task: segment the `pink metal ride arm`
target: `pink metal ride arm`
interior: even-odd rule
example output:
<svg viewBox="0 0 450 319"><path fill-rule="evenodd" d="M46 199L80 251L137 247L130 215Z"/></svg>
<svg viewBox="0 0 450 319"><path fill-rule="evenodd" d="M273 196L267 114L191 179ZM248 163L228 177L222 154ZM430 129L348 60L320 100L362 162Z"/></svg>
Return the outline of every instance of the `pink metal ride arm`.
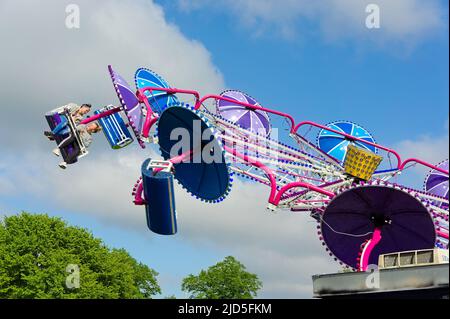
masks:
<svg viewBox="0 0 450 319"><path fill-rule="evenodd" d="M148 203L143 199L142 195L143 191L143 181L141 180L138 185L135 193L134 204L137 205L145 205Z"/></svg>
<svg viewBox="0 0 450 319"><path fill-rule="evenodd" d="M279 191L274 199L270 203L276 206L278 206L279 202L280 202L283 195L289 190L293 188L305 188L311 190L329 197L329 198L333 198L335 195L335 193L333 193L309 183L301 182L293 182L286 185Z"/></svg>
<svg viewBox="0 0 450 319"><path fill-rule="evenodd" d="M181 93L184 94L191 94L196 97L196 101L195 109L198 110L206 100L210 99L221 100L240 105L250 109L263 111L287 118L291 124L291 133L295 134L303 125L309 125L324 129L343 136L353 141L359 141L372 146L376 147L394 155L397 159L398 163L398 169L403 170L408 163L415 162L441 172L448 175L450 173L438 167L418 159L407 159L402 163L401 157L396 151L374 143L353 136L310 121L305 121L296 125L293 117L285 113L280 112L262 107L238 101L221 96L215 95L209 95L199 98L199 93L191 90L171 89L147 87L139 90L137 94L140 100L145 103L149 111L153 112L145 95L145 91L165 91L169 94ZM289 190L293 188L305 188L322 194L331 198L336 195L312 184L301 182L294 182L286 185L277 193L276 179L272 171L266 166L260 162L256 161L245 155L241 154L235 150L225 147L226 151L263 170L269 179L271 186L271 190L269 202L277 207L283 195ZM157 118L150 119L148 114L144 127L148 137L148 132L151 127L157 120Z"/></svg>
<svg viewBox="0 0 450 319"><path fill-rule="evenodd" d="M357 141L362 142L365 144L373 146L381 149L387 152L394 154L394 155L397 159L400 166L401 160L400 155L395 151L385 147L379 145L351 135L335 130L323 125L318 124L314 122L308 121L304 121L295 126L292 132L293 133L297 133L297 132L300 128L301 127L307 125L313 126L341 135L348 139L352 141Z"/></svg>
<svg viewBox="0 0 450 319"><path fill-rule="evenodd" d="M403 162L400 156L396 151L374 143L353 136L330 128L310 121L305 121L296 125L293 129L291 133L296 133L301 126L309 125L317 127L343 136L352 141L358 141L368 145L370 145L383 150L394 155L398 162L397 170L403 170L408 163L414 162L425 166L443 173L449 175L449 172L436 166L418 159L412 158L408 159Z"/></svg>
<svg viewBox="0 0 450 319"><path fill-rule="evenodd" d="M134 204L137 205L144 205L148 203L142 198L143 188L143 181L141 180L137 187L135 195ZM187 157L192 155L192 151L191 151L181 155L170 159L171 164L177 164L182 162ZM154 173L155 174L156 174L164 169L161 168L155 168Z"/></svg>
<svg viewBox="0 0 450 319"><path fill-rule="evenodd" d="M437 233L436 231L437 235L448 240L449 238L449 234L441 231L437 231Z"/></svg>
<svg viewBox="0 0 450 319"><path fill-rule="evenodd" d="M248 163L264 171L270 182L271 192L270 191L269 203L278 206L282 196L289 190L293 188L306 188L317 192L332 198L336 195L333 193L325 190L321 188L311 184L302 182L294 182L284 186L281 190L277 192L277 188L276 179L274 174L271 169L262 163L246 155L241 154L235 149L229 148L231 147L224 146L224 149L228 152Z"/></svg>
<svg viewBox="0 0 450 319"><path fill-rule="evenodd" d="M260 162L253 159L246 155L244 155L240 153L235 149L233 149L227 146L224 146L224 149L228 152L248 163L264 171L270 182L271 191L270 193L270 197L269 201L276 196L276 180L275 176L271 170L265 165Z"/></svg>
<svg viewBox="0 0 450 319"><path fill-rule="evenodd" d="M198 91L180 89L174 88L164 88L150 87L146 87L138 90L136 94L140 102L145 104L147 110L147 114L142 131L142 137L148 138L149 133L151 128L157 121L158 117L153 115L154 113L148 100L145 94L147 92L153 93L153 91L158 91L167 92L168 95L177 94L175 93L185 94L189 94L194 95L196 99L196 104L200 98Z"/></svg>
<svg viewBox="0 0 450 319"><path fill-rule="evenodd" d="M117 113L121 111L121 108L119 107L112 109L98 114L90 117L80 122L80 124L88 124L97 120L111 115Z"/></svg>
<svg viewBox="0 0 450 319"><path fill-rule="evenodd" d="M435 170L447 175L449 175L449 172L443 169L431 164L426 162L419 159L413 158L411 158L404 161L399 168L401 170L403 170L406 166L407 164L412 163L417 163Z"/></svg>
<svg viewBox="0 0 450 319"><path fill-rule="evenodd" d="M366 245L363 250L361 257L360 264L360 271L367 271L367 269L369 265L369 259L373 250L380 241L382 239L381 232L381 228L376 228L374 231L372 238Z"/></svg>
<svg viewBox="0 0 450 319"><path fill-rule="evenodd" d="M263 106L258 106L238 101L228 98L222 96L214 95L208 95L206 96L201 98L197 103L195 107L197 111L205 101L209 99L221 100L240 105L254 110L258 110L270 113L281 116L286 118L290 121L292 126L296 125L295 124L293 117L285 113L280 112L262 107Z"/></svg>
<svg viewBox="0 0 450 319"><path fill-rule="evenodd" d="M397 170L403 170L408 163L415 162L448 175L449 175L449 172L429 163L425 162L421 160L412 158L405 160L403 163L400 156L396 151L380 145L362 139L330 128L310 121L305 121L295 125L295 121L292 116L285 113L280 112L260 106L253 105L228 98L222 96L214 95L208 95L201 98L197 103L194 109L199 109L204 102L209 99L221 100L240 105L246 107L250 109L263 111L277 115L281 116L288 119L291 124L291 133L294 134L299 130L299 128L305 125L309 125L324 129L343 136L353 141L358 141L376 147L394 155L398 162Z"/></svg>

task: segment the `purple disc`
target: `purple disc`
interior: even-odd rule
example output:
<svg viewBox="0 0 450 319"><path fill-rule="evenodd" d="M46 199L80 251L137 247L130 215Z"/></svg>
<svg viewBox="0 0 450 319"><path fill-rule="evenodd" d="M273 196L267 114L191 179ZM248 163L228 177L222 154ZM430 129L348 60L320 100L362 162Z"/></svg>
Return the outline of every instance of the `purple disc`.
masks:
<svg viewBox="0 0 450 319"><path fill-rule="evenodd" d="M449 199L449 176L443 173L436 170L430 172L425 181L425 191L434 195L448 199ZM445 160L436 166L447 171L449 170L449 160Z"/></svg>
<svg viewBox="0 0 450 319"><path fill-rule="evenodd" d="M381 240L374 248L369 259L369 264L378 264L378 255L396 252L434 248L436 241L436 230L432 217L425 206L417 199L405 192L388 186L364 186L350 189L336 196L326 208L322 218L321 225L324 242L332 253L345 264L354 268L358 268L358 256L365 241L372 238L372 232L377 228L381 229Z"/></svg>
<svg viewBox="0 0 450 319"><path fill-rule="evenodd" d="M145 144L141 140L141 131L143 124L144 118L141 107L139 101L130 86L124 78L110 67L108 67L110 74L111 78L121 105L129 121L129 123L140 145L144 148Z"/></svg>
<svg viewBox="0 0 450 319"><path fill-rule="evenodd" d="M223 118L253 133L264 136L269 136L271 129L270 120L267 112L251 109L241 105L222 100L218 100L217 105L217 111ZM260 105L255 99L244 93L236 90L230 90L222 93L221 96L236 101L246 103L251 105L260 106Z"/></svg>

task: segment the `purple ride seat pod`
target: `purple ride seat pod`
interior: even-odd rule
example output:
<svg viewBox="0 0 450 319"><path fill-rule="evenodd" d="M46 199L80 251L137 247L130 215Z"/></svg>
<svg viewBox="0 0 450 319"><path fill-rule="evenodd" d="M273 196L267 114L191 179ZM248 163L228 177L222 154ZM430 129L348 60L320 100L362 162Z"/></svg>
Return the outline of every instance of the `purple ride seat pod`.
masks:
<svg viewBox="0 0 450 319"><path fill-rule="evenodd" d="M78 161L77 156L81 153L81 149L79 144L75 141L67 146L60 149L62 157L67 164L73 164ZM70 116L66 111L58 112L56 110L46 114L45 117L48 123L51 130L53 130L62 120L62 116L66 116L67 119ZM59 134L55 136L55 141L57 145L58 145L73 133L71 128L68 134ZM70 127L68 123L68 127Z"/></svg>
<svg viewBox="0 0 450 319"><path fill-rule="evenodd" d="M449 176L443 173L436 170L432 170L426 178L424 186L425 191L434 195L444 198L448 200L449 198ZM444 160L436 166L447 171L448 171L449 167L449 160ZM449 205L442 203L436 205L444 207Z"/></svg>
<svg viewBox="0 0 450 319"><path fill-rule="evenodd" d="M162 235L173 235L177 233L177 227L175 201L174 190L173 186L174 182L173 174L168 172L160 171L155 174L153 169L149 166L151 159L147 159L142 165L142 179L144 192L144 196L146 201L146 211L147 225L152 232Z"/></svg>

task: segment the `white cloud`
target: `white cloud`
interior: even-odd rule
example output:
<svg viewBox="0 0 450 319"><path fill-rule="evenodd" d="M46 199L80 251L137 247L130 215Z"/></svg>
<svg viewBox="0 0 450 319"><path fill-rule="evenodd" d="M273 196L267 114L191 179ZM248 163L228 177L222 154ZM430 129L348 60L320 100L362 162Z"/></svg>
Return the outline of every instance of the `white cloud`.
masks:
<svg viewBox="0 0 450 319"><path fill-rule="evenodd" d="M177 26L166 21L162 8L151 1L125 1L111 0L91 1L83 0L77 1L81 14L81 27L77 31L65 28L65 1L50 0L37 3L23 0L6 0L1 2L0 19L0 38L2 42L2 50L0 54L0 69L2 73L0 80L0 90L2 115L0 119L0 144L8 146L23 145L42 140L40 131L46 126L43 116L47 111L71 101L80 103L90 102L97 107L118 102L107 71L107 65L111 64L134 85L134 71L139 67L149 67L164 76L172 86L184 88L196 88L203 94L220 92L225 86L223 77L213 63L210 54L201 43L185 37ZM13 119L16 132L21 130L20 134L12 134L9 125Z"/></svg>
<svg viewBox="0 0 450 319"><path fill-rule="evenodd" d="M286 38L314 36L319 29L326 40L335 41L354 39L359 40L364 39L376 44L381 45L401 43L409 47L429 37L434 36L437 31L446 29L445 9L439 1L399 0L394 1L386 0L331 0L319 1L297 0L245 0L225 1L197 0L193 1L179 0L180 9L187 12L205 7L211 7L228 11L230 15L238 17L241 23L256 35L269 34L274 30ZM365 23L367 17L366 6L372 3L379 5L381 14L381 28L377 30L370 30L366 28ZM318 27L311 35L311 25Z"/></svg>
<svg viewBox="0 0 450 319"><path fill-rule="evenodd" d="M0 194L11 194L14 190L15 188L11 180L5 176L6 171L7 173L8 168L5 164L0 161Z"/></svg>
<svg viewBox="0 0 450 319"><path fill-rule="evenodd" d="M258 274L265 284L260 297L274 297L307 298L311 297L311 276L319 272L330 272L340 268L328 257L316 235L316 222L307 215L282 212L275 214L265 211L269 190L262 186L245 182L237 181L228 199L219 205L206 204L195 200L180 187L176 186L176 201L178 216L179 237L185 242L189 242L200 250L205 247L219 250L235 256L245 264L249 270ZM132 205L131 188L138 177L141 163L146 156L157 157L153 152L145 154L135 151L113 155L103 154L94 158L85 158L64 172L55 166L56 159L46 157L53 156L43 152L28 154L20 160L13 157L0 159L0 165L8 165L10 169L6 177L17 185L16 191L26 198L38 198L41 203L50 203L53 212L70 211L93 216L104 223L118 225L123 229L148 234L145 217L145 209ZM44 160L41 164L33 166L28 164Z"/></svg>
<svg viewBox="0 0 450 319"><path fill-rule="evenodd" d="M420 158L431 163L436 164L448 158L449 156L449 135L438 136L424 135L415 140L406 140L402 141L398 144L398 148L401 153L406 157L416 157L420 154Z"/></svg>
<svg viewBox="0 0 450 319"><path fill-rule="evenodd" d="M449 154L449 121L447 117L443 131L445 133L437 135L424 134L415 139L409 139L402 141L397 144L397 148L401 155L405 157L416 157L420 155L421 159L428 161L432 163L437 163L448 158Z"/></svg>
<svg viewBox="0 0 450 319"><path fill-rule="evenodd" d="M39 3L39 11L32 1L5 0L0 3L0 37L8 49L0 51L0 93L2 97L0 125L0 143L2 147L0 161L0 197L8 197L8 203L26 198L27 203L33 203L55 215L65 211L85 214L132 231L148 234L143 207L136 207L132 204L131 189L140 173L140 165L145 158L156 155L150 150L142 151L135 146L119 151L111 151L102 137L97 136L88 156L64 172L56 166L58 160L50 153L54 145L43 138L42 132L46 127L43 113L68 101L91 102L97 106L118 102L105 68L110 63L130 81L136 67L147 66L164 75L173 86L199 89L203 93L217 93L225 86L223 78L212 62L210 54L201 43L187 39L176 26L167 22L162 9L151 1L129 2L115 0L93 1L77 1L81 11L81 29L69 30L64 27L65 2L51 0ZM315 235L315 226L308 217L288 214L271 215L264 210L268 192L260 187L237 182L230 198L221 205L208 205L197 202L179 188L176 193L179 216L180 237L201 250L207 244L238 257L253 271L257 272L265 283L264 296L311 297L310 276L320 267L317 262L324 263L335 269L336 265L328 260Z"/></svg>

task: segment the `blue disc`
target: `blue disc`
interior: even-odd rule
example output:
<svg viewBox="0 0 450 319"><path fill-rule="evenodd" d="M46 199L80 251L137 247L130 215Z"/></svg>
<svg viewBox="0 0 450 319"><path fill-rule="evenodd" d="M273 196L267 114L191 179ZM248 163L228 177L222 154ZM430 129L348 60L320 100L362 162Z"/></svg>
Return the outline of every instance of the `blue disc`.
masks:
<svg viewBox="0 0 450 319"><path fill-rule="evenodd" d="M231 186L230 171L225 159L225 153L219 140L215 137L213 129L209 125L207 121L197 111L193 111L183 106L177 105L165 109L160 116L158 123L158 137L161 153L166 161L177 156L191 152L194 154L189 157L189 162L184 162L174 165L175 173L175 178L193 195L205 201L216 201L221 200L229 193Z"/></svg>
<svg viewBox="0 0 450 319"><path fill-rule="evenodd" d="M357 146L374 153L378 152L377 148L371 145L358 141L351 141L342 135L323 129L318 133L317 144L320 149L329 155L341 162L344 162L347 152L347 148L350 143L353 143ZM375 144L375 141L371 134L365 129L357 124L346 121L337 121L325 125L329 128L361 139Z"/></svg>
<svg viewBox="0 0 450 319"><path fill-rule="evenodd" d="M146 87L165 88L170 88L169 84L160 76L154 72L145 68L141 68L136 71L135 76L135 82L137 89L141 89ZM151 92L146 90L145 94L149 103L154 111L160 115L168 105L179 102L175 95L166 93L165 91L158 91L156 90Z"/></svg>

